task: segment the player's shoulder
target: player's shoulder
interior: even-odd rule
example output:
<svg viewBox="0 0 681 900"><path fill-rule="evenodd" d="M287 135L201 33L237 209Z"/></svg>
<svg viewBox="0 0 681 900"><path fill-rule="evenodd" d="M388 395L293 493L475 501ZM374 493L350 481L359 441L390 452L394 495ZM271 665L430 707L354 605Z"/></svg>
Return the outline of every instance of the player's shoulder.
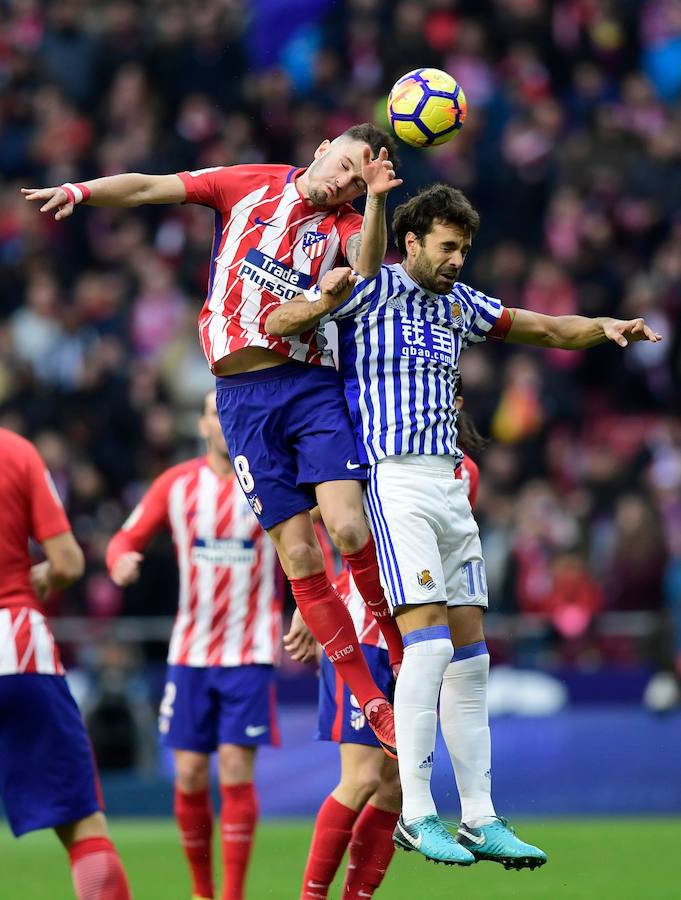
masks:
<svg viewBox="0 0 681 900"><path fill-rule="evenodd" d="M162 482L167 484L171 484L183 477L197 473L207 464L204 457L196 457L181 462L174 465L165 470L156 480L157 483Z"/></svg>
<svg viewBox="0 0 681 900"><path fill-rule="evenodd" d="M498 306L501 302L496 299L487 295L483 292L463 282L456 282L449 294L450 299L459 302L466 308L472 309L476 307Z"/></svg>
<svg viewBox="0 0 681 900"><path fill-rule="evenodd" d="M40 455L35 447L29 440L14 432L4 428L0 428L0 452L2 455L4 465L38 461L42 461Z"/></svg>
<svg viewBox="0 0 681 900"><path fill-rule="evenodd" d="M261 182L264 177L267 181L277 183L291 181L297 169L291 165L281 164L254 163L252 164L240 164L229 167L229 172L233 177L245 180L255 179Z"/></svg>
<svg viewBox="0 0 681 900"><path fill-rule="evenodd" d="M337 219L342 219L349 217L356 218L360 223L362 219L362 216L354 206L350 203L345 203L338 207L336 213Z"/></svg>

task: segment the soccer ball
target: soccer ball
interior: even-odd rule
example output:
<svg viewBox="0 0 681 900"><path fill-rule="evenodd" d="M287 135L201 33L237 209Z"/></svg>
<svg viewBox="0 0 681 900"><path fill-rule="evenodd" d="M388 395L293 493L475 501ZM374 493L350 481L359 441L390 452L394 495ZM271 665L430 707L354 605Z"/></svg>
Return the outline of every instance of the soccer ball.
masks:
<svg viewBox="0 0 681 900"><path fill-rule="evenodd" d="M391 89L387 103L387 114L392 127L399 138L413 147L426 147L442 144L450 140L462 127L467 113L467 102L462 88L452 76L445 72L434 68L421 68L408 73L400 78Z"/></svg>

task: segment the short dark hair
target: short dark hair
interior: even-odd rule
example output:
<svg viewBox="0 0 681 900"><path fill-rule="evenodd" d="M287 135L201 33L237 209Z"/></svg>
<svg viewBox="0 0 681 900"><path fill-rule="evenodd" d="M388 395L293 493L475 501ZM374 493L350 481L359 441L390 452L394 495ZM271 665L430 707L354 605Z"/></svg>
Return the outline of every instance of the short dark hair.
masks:
<svg viewBox="0 0 681 900"><path fill-rule="evenodd" d="M396 169L399 162L397 150L397 145L394 139L390 134L370 123L364 123L355 125L348 129L340 136L365 143L369 145L371 149L373 159L377 158L381 148L385 147L388 152L389 158Z"/></svg>
<svg viewBox="0 0 681 900"><path fill-rule="evenodd" d="M402 256L406 256L405 238L408 232L413 232L420 241L431 229L434 222L457 225L474 237L480 225L480 216L462 191L442 183L437 183L426 188L396 208L393 216L392 225L395 242Z"/></svg>

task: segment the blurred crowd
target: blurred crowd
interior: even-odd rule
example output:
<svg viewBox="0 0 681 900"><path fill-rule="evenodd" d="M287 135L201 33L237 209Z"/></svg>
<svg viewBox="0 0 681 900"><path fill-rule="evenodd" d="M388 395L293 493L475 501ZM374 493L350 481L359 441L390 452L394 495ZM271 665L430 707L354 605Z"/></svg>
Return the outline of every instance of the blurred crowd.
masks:
<svg viewBox="0 0 681 900"><path fill-rule="evenodd" d="M385 125L385 96L395 78L418 66L442 67L462 82L470 110L464 129L450 144L424 152L401 148L402 198L427 182L444 179L464 189L480 210L483 224L463 277L506 304L554 314L644 316L664 337L663 343L576 353L482 346L466 352L463 365L466 407L491 442L483 456L478 515L484 539L493 609L539 617L551 624L542 659L579 664L628 663L647 658L671 667L675 651L671 623L681 620L681 166L681 0L345 0L209 0L192 5L168 0L0 0L0 423L34 439L52 471L89 561L84 582L59 600L56 612L96 616L171 613L176 599L167 543L155 548L141 584L124 596L105 578L104 545L148 484L164 467L197 451L195 424L202 396L212 382L196 339L196 318L204 296L212 237L211 214L198 207L149 207L132 210L79 209L66 223L56 223L22 200L19 186L46 186L126 171L163 172L256 161L306 164L320 141L366 119ZM601 634L595 626L602 611L654 611L663 625L646 643Z"/></svg>

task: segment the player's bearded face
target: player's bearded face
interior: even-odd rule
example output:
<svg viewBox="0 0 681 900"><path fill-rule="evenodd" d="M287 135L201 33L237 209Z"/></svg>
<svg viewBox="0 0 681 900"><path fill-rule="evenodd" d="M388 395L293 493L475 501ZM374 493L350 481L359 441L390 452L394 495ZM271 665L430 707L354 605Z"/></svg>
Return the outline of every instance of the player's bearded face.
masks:
<svg viewBox="0 0 681 900"><path fill-rule="evenodd" d="M361 142L350 140L343 140L329 144L327 149L321 152L307 169L307 197L316 207L329 208L351 202L365 192L366 186L361 176L362 154L365 145Z"/></svg>
<svg viewBox="0 0 681 900"><path fill-rule="evenodd" d="M434 293L443 294L450 292L458 278L471 242L470 236L457 226L443 223L434 223L429 232L420 240L415 243L415 253L410 265L410 274L424 288Z"/></svg>

